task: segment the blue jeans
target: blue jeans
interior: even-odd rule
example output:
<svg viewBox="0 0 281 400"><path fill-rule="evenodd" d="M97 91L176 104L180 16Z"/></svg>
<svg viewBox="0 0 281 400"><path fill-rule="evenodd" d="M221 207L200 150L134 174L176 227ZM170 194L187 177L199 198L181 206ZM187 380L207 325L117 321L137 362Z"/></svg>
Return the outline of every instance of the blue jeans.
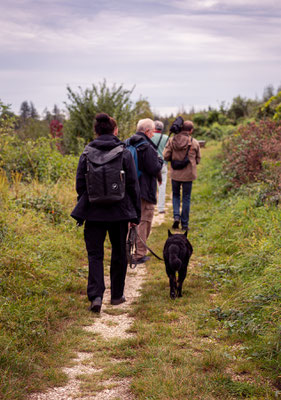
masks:
<svg viewBox="0 0 281 400"><path fill-rule="evenodd" d="M181 222L182 227L184 228L188 227L190 207L190 202L192 187L192 181L187 182L183 182L172 180L173 203L173 212L174 220L180 220ZM180 209L181 197L180 199L181 185L182 187L182 210L180 214Z"/></svg>

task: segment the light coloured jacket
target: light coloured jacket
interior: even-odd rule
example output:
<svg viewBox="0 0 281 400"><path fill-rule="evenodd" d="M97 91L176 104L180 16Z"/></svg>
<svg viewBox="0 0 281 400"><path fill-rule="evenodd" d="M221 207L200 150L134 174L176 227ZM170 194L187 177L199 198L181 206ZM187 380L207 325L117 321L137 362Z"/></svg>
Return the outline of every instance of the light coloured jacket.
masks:
<svg viewBox="0 0 281 400"><path fill-rule="evenodd" d="M163 156L165 161L178 160L183 160L187 152L188 146L191 145L188 155L190 162L184 169L180 170L174 170L171 167L171 179L177 181L186 182L195 180L197 177L197 169L196 165L200 163L201 155L199 142L195 139L186 131L183 131L173 136L175 137L170 138L165 147L163 152Z"/></svg>
<svg viewBox="0 0 281 400"><path fill-rule="evenodd" d="M154 136L151 139L152 142L157 146L158 146L157 151L159 156L163 159L163 151L168 140L168 136L159 132L154 132ZM164 163L167 164L167 162Z"/></svg>

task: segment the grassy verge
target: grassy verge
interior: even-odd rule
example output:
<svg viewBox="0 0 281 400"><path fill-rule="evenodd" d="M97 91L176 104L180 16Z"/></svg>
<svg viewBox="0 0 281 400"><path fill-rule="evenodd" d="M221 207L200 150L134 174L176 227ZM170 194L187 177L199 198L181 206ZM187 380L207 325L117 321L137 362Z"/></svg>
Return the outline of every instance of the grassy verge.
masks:
<svg viewBox="0 0 281 400"><path fill-rule="evenodd" d="M152 258L148 265L148 272L142 295L131 314L137 319L132 329L136 338L123 341L96 342L98 352L97 363L105 368L99 376L99 382L111 376L132 378L132 389L137 399L239 399L243 398L258 399L277 399L280 395L280 330L279 326L280 308L280 276L278 260L280 256L280 208L257 207L253 188L245 188L237 194L224 193L218 145L212 145L204 151L198 179L193 190L190 239L194 247L194 251L183 290L183 298L172 301L169 297L169 286L163 263ZM172 219L171 213L169 221L155 228L148 242L157 253L161 253ZM112 357L121 361L112 365L108 363Z"/></svg>
<svg viewBox="0 0 281 400"><path fill-rule="evenodd" d="M0 397L6 399L21 399L29 392L49 385L62 384L65 380L65 375L58 369L71 355L71 349L77 340L78 328L76 320L78 315L82 317L86 309L85 283L87 272L85 268L85 252L81 229L77 230L69 215L74 198L73 181L44 186L35 181L30 184L22 184L19 178L14 180L14 185L10 186L3 172L0 177L1 192L0 231L0 366L0 378L1 382Z"/></svg>
<svg viewBox="0 0 281 400"><path fill-rule="evenodd" d="M259 187L244 187L237 193L225 193L219 157L220 145L211 145L204 152L198 181L193 185L190 240L195 248L183 290L183 298L172 301L169 297L169 286L163 263L152 258L147 265L148 273L142 294L132 312L135 322L131 329L135 334L133 339L104 341L99 335L84 333L79 328L89 319L85 289L87 270L83 267L85 254L82 231L76 229L68 215L74 200L73 182L44 187L35 182L25 186L15 179L13 187L9 188L4 176L0 178L1 192L0 235L1 256L0 311L1 337L1 396L6 399L22 399L27 392L49 385L61 384L66 380L59 368L70 359L73 350L94 351L95 368L100 368L99 373L83 377L82 394L92 394L104 388L104 382L112 377L131 379L131 387L137 399L178 399L276 399L280 394L280 302L281 282L279 265L280 255L280 208L271 206L258 207ZM171 210L165 223L153 230L148 244L160 255L172 221ZM107 243L106 264L109 259L109 247Z"/></svg>

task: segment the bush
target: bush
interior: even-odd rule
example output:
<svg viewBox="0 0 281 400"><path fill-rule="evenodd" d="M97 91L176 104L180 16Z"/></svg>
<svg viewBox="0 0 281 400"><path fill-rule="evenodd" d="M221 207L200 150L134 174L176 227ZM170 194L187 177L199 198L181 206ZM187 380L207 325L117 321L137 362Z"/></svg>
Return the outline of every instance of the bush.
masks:
<svg viewBox="0 0 281 400"><path fill-rule="evenodd" d="M260 181L265 182L267 186L267 192L272 195L280 192L281 186L281 124L270 120L266 120L259 123L252 122L245 126L240 126L234 135L233 135L224 142L223 151L225 160L224 163L224 173L231 187L238 187L244 184Z"/></svg>
<svg viewBox="0 0 281 400"><path fill-rule="evenodd" d="M57 139L51 139L42 137L35 140L29 140L24 142L15 134L3 134L0 138L0 167L4 169L9 179L11 180L15 173L20 173L23 180L30 181L33 177L41 181L49 181L56 182L62 178L66 178L74 175L77 165L77 158L73 156L63 156L57 149L56 145Z"/></svg>

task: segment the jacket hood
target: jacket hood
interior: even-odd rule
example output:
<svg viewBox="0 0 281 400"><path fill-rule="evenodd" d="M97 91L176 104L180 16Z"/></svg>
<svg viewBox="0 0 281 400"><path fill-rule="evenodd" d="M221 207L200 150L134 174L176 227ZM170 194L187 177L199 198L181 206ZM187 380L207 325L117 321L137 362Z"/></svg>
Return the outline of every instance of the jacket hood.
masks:
<svg viewBox="0 0 281 400"><path fill-rule="evenodd" d="M191 141L189 133L186 131L182 131L174 136L172 141L172 145L174 150L181 150L186 149L187 151L188 145L190 145Z"/></svg>
<svg viewBox="0 0 281 400"><path fill-rule="evenodd" d="M101 150L110 150L113 148L118 146L123 143L115 136L110 134L103 134L105 135L101 135L94 140L87 145Z"/></svg>

